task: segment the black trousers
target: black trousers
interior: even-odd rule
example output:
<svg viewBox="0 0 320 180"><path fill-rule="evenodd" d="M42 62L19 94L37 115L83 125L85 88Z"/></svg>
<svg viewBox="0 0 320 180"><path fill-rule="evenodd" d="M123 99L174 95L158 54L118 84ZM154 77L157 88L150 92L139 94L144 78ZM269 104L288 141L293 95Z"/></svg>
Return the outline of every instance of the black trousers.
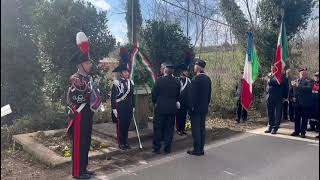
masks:
<svg viewBox="0 0 320 180"><path fill-rule="evenodd" d="M285 101L284 103L283 101L283 114L282 119L284 120L288 120L288 116L289 114L289 119L290 121L294 121L294 107L292 102L290 100L289 102Z"/></svg>
<svg viewBox="0 0 320 180"><path fill-rule="evenodd" d="M160 150L161 146L161 141L163 140L165 144L165 149L166 151L170 151L171 149L171 145L173 137L174 130L175 116L174 114L160 114L156 113L153 122L153 133L154 131L153 138L153 149L156 150Z"/></svg>
<svg viewBox="0 0 320 180"><path fill-rule="evenodd" d="M269 101L271 100L267 101L268 119L269 117L268 128L269 130L274 129L276 131L277 131L280 125L281 118L282 114L282 103L280 99L279 100Z"/></svg>
<svg viewBox="0 0 320 180"><path fill-rule="evenodd" d="M319 107L317 103L316 105L315 105L311 108L311 112L309 118L309 123L310 127L314 129L319 130Z"/></svg>
<svg viewBox="0 0 320 180"><path fill-rule="evenodd" d="M120 104L119 108L117 108L118 115L117 122L117 130L118 144L121 145L127 145L128 143L128 133L131 121L132 121L133 113L133 112L132 108L130 108L122 107Z"/></svg>
<svg viewBox="0 0 320 180"><path fill-rule="evenodd" d="M310 108L297 105L295 108L295 132L297 133L306 134L307 125L308 121L308 115L310 111L309 110Z"/></svg>
<svg viewBox="0 0 320 180"><path fill-rule="evenodd" d="M184 108L185 109L179 109L176 115L176 127L177 131L181 132L184 131L185 131L185 127L186 121L188 110Z"/></svg>
<svg viewBox="0 0 320 180"><path fill-rule="evenodd" d="M241 117L242 119L242 120L246 121L247 119L247 113L246 109L244 109L241 103L241 100L238 100L237 103L237 121L240 121Z"/></svg>
<svg viewBox="0 0 320 180"><path fill-rule="evenodd" d="M206 114L199 114L195 113L191 115L191 126L193 141L193 151L197 153L199 153L204 152L205 136L206 131L205 130L205 126Z"/></svg>
<svg viewBox="0 0 320 180"><path fill-rule="evenodd" d="M72 176L79 176L85 172L87 168L88 162L88 154L90 149L93 121L93 113L88 105L86 105L82 110L80 113L76 113L75 118L73 121L72 132L72 138L71 136L72 144Z"/></svg>

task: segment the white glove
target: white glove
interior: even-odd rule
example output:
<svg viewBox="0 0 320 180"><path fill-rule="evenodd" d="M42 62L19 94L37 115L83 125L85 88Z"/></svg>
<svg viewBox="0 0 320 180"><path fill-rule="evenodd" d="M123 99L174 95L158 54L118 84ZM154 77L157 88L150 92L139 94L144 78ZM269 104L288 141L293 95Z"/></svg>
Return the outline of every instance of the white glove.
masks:
<svg viewBox="0 0 320 180"><path fill-rule="evenodd" d="M180 109L180 102L178 101L177 100L176 105L177 109Z"/></svg>
<svg viewBox="0 0 320 180"><path fill-rule="evenodd" d="M135 108L133 108L133 112L135 112Z"/></svg>
<svg viewBox="0 0 320 180"><path fill-rule="evenodd" d="M118 116L117 110L116 109L112 109L112 111L115 117L117 118Z"/></svg>

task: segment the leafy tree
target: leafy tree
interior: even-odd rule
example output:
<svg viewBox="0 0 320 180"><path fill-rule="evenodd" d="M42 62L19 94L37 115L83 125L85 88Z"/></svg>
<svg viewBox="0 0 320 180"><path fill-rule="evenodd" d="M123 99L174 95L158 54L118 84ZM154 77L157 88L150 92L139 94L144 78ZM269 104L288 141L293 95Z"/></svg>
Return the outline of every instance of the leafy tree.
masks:
<svg viewBox="0 0 320 180"><path fill-rule="evenodd" d="M133 42L133 40L136 40L141 28L142 22L142 17L140 7L139 0L127 0L126 7L127 8L126 15L126 19L128 31L128 38L129 42ZM133 22L133 27L132 25ZM133 38L132 36L133 34Z"/></svg>
<svg viewBox="0 0 320 180"><path fill-rule="evenodd" d="M240 7L236 4L235 0L221 0L220 3L220 8L223 16L224 16L228 23L231 27L232 32L235 36L238 41L242 46L245 45L246 39L247 38L246 33L248 31L248 27L249 25L248 21L245 17L243 12L241 11Z"/></svg>
<svg viewBox="0 0 320 180"><path fill-rule="evenodd" d="M34 0L19 0L15 1L9 0L2 0L1 3L1 106L9 104L13 110L13 114L6 117L15 118L19 116L28 115L38 111L43 104L42 99L41 87L43 83L42 76L43 75L40 64L37 62L36 57L37 49L31 39L31 15L34 4Z"/></svg>
<svg viewBox="0 0 320 180"><path fill-rule="evenodd" d="M106 14L105 12L97 12L96 8L91 4L83 1L63 0L58 0L46 1L44 0L37 3L33 16L34 29L33 27L34 36L33 39L39 49L38 58L46 74L45 79L45 84L44 89L48 97L55 102L63 101L69 76L75 72L75 65L70 64L70 59L78 49L75 40L77 32L82 31L88 36L90 43L90 58L96 61L106 56L114 47L116 42L115 40L108 30ZM105 87L102 90L103 97L106 97L106 87L108 86L102 84L101 87Z"/></svg>
<svg viewBox="0 0 320 180"><path fill-rule="evenodd" d="M178 24L172 24L167 22L161 21L150 20L146 22L146 27L142 31L142 37L145 50L147 55L149 55L149 58L154 67L155 70L159 71L160 65L163 62L171 62L176 65L184 62L184 52L192 50L192 45L191 47L190 40L184 34L181 28Z"/></svg>
<svg viewBox="0 0 320 180"><path fill-rule="evenodd" d="M276 43L277 45L277 38L280 27L281 21L281 8L285 9L284 10L284 21L286 26L286 30L289 41L301 30L305 29L307 26L307 21L311 14L312 9L315 5L315 0L262 0L258 2L257 9L257 14L260 20L258 26L252 29L255 35L255 40L261 65L263 71L269 71L270 64L274 62ZM232 30L235 35L237 39L242 45L246 46L246 32L249 30L248 21L245 17L240 8L235 2L235 0L220 0L220 8L227 22L232 26Z"/></svg>
<svg viewBox="0 0 320 180"><path fill-rule="evenodd" d="M234 0L220 0L220 8L226 20L232 27L232 31L238 41L244 50L246 47L246 32L251 29L254 33L254 38L259 57L262 74L265 74L270 71L270 66L274 61L278 35L281 22L281 10L283 7L284 13L283 19L286 27L286 31L289 41L300 31L307 27L307 21L315 4L315 0L262 0L257 3L257 16L260 21L256 27L251 27L248 25L248 21L245 17L239 6L238 7ZM261 80L257 80L255 83L254 93L257 98L261 98L263 94L264 84ZM253 101L256 103L259 101Z"/></svg>
<svg viewBox="0 0 320 180"><path fill-rule="evenodd" d="M311 14L312 9L315 5L315 0L293 0L295 1L289 0L263 0L259 2L257 12L261 20L261 24L263 24L263 28L267 28L273 30L279 31L280 26L281 22L281 10L283 7L284 13L284 19L286 27L288 39L292 39L295 34L301 30L307 28L308 20Z"/></svg>

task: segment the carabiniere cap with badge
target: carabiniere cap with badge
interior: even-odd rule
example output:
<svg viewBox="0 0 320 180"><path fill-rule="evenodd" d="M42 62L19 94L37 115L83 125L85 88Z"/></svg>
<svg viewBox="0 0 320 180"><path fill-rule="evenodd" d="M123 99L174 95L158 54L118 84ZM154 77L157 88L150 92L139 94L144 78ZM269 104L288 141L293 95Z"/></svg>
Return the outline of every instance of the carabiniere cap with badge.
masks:
<svg viewBox="0 0 320 180"><path fill-rule="evenodd" d="M206 64L205 61L201 60L202 59L195 58L195 61L196 59L195 65L197 65L203 68L205 68Z"/></svg>
<svg viewBox="0 0 320 180"><path fill-rule="evenodd" d="M166 62L162 63L163 66L167 68L174 68L174 65L172 63L168 62Z"/></svg>

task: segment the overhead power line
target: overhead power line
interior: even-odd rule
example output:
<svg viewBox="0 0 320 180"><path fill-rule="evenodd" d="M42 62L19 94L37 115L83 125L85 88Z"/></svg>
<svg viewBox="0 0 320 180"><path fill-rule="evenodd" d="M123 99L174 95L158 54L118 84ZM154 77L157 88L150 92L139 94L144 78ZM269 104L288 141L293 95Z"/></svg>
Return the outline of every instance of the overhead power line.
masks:
<svg viewBox="0 0 320 180"><path fill-rule="evenodd" d="M226 26L231 27L231 26L227 24L211 18L207 16L202 15L196 12L191 11L183 7L177 5L173 3L169 2L166 0L160 0L162 1L173 6L181 9L187 12L189 12L195 15L199 16L203 18L205 18L212 21Z"/></svg>

